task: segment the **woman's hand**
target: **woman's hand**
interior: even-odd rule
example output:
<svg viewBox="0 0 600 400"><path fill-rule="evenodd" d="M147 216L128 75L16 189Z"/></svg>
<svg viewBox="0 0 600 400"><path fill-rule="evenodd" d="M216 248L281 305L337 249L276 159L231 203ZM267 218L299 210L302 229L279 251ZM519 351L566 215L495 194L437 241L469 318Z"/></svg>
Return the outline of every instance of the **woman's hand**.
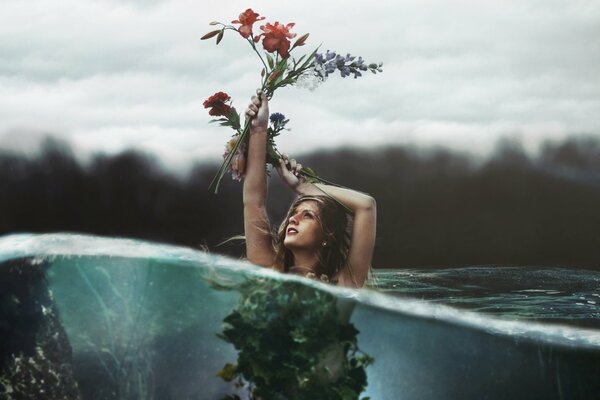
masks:
<svg viewBox="0 0 600 400"><path fill-rule="evenodd" d="M279 165L277 168L278 173L281 178L292 190L296 190L299 185L305 181L300 172L303 166L294 159L290 159L285 153L279 160Z"/></svg>
<svg viewBox="0 0 600 400"><path fill-rule="evenodd" d="M252 97L247 109L246 108L245 114L247 119L251 119L250 130L251 133L258 132L266 132L268 126L269 112L268 101L266 95L259 89L256 90L257 95Z"/></svg>

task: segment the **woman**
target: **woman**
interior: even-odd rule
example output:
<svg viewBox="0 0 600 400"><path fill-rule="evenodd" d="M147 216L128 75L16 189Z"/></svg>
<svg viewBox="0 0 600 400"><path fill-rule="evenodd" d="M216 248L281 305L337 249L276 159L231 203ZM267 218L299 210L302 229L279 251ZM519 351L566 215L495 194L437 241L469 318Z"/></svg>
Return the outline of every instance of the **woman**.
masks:
<svg viewBox="0 0 600 400"><path fill-rule="evenodd" d="M246 118L251 118L247 164L243 190L244 224L248 260L256 264L306 276L311 276L347 287L362 287L367 279L372 259L376 228L376 203L372 197L356 191L323 184L314 184L304 181L299 174L302 166L294 160L283 157L277 170L283 181L300 196L292 205L276 236L272 237L269 219L266 211L267 181L265 166L269 111L267 98L261 91L257 91L246 111ZM339 202L353 213L351 228L343 206Z"/></svg>

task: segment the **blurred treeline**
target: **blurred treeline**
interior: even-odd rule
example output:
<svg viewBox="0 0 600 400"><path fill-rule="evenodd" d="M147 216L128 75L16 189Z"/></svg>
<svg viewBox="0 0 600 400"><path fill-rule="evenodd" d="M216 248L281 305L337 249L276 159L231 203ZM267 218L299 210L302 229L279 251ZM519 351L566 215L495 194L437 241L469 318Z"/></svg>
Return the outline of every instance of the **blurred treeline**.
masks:
<svg viewBox="0 0 600 400"><path fill-rule="evenodd" d="M300 161L318 171L328 180L372 194L378 203L378 238L373 266L382 268L463 266L485 264L560 266L600 269L600 140L593 137L576 137L560 142L546 142L536 156L528 156L518 141L499 141L494 155L484 162L442 149L425 150L406 147L394 147L371 150L344 149L305 155ZM238 257L243 255L243 243L234 241L218 246L224 240L243 233L241 193L242 185L225 178L218 195L209 194L208 185L218 166L198 164L187 177L176 176L161 169L155 159L130 151L116 156L97 156L85 167L79 164L67 145L48 139L40 156L32 159L0 152L0 234L19 232L79 232L118 237L131 237L201 248ZM274 225L281 221L293 196L274 175L270 181L270 214Z"/></svg>

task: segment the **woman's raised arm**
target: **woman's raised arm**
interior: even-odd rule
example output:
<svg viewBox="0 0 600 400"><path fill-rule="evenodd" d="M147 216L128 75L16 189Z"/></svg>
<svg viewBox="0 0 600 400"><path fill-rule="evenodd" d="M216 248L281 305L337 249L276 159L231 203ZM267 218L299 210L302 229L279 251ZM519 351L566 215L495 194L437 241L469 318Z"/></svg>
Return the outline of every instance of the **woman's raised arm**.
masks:
<svg viewBox="0 0 600 400"><path fill-rule="evenodd" d="M267 267L273 266L275 254L272 245L271 229L269 219L266 211L267 189L267 181L265 165L266 159L267 132L269 112L267 97L259 90L257 96L253 96L246 112L246 118L251 118L249 136L248 155L243 190L244 220L244 228L246 239L246 251L248 260L253 263Z"/></svg>
<svg viewBox="0 0 600 400"><path fill-rule="evenodd" d="M337 277L339 285L350 287L362 287L367 279L371 265L376 235L376 203L374 198L369 195L354 190L323 184L312 184L301 179L299 172L302 166L292 159L288 160L286 156L280 160L278 171L281 177L288 185L293 190L300 195L329 195L343 204L352 211L354 219L352 230L348 261ZM288 163L290 168L286 168Z"/></svg>

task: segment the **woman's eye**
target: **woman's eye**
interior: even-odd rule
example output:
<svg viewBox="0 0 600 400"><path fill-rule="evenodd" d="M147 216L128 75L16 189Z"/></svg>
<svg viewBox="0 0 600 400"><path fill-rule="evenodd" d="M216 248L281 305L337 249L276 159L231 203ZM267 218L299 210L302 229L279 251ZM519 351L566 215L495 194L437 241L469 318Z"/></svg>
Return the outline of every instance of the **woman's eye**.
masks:
<svg viewBox="0 0 600 400"><path fill-rule="evenodd" d="M305 218L309 218L312 219L313 217L311 214L307 213L305 214L304 215Z"/></svg>

